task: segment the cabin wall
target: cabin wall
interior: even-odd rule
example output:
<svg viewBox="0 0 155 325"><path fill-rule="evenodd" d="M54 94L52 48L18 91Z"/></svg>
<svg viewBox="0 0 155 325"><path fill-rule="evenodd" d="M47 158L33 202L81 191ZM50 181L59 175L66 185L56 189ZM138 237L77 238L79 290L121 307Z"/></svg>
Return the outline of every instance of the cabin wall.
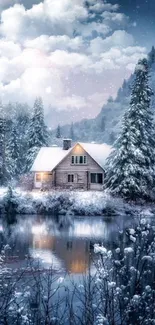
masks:
<svg viewBox="0 0 155 325"><path fill-rule="evenodd" d="M103 184L91 184L90 181L90 173L103 173L103 179L104 177L104 172L102 168L90 157L80 145L77 145L63 161L59 164L55 170L55 177L56 187L66 188L71 189L100 190L102 190L103 186ZM71 159L72 155L85 155L87 158L87 164L74 165L71 163ZM68 183L68 174L73 174L74 176L74 182L72 183Z"/></svg>

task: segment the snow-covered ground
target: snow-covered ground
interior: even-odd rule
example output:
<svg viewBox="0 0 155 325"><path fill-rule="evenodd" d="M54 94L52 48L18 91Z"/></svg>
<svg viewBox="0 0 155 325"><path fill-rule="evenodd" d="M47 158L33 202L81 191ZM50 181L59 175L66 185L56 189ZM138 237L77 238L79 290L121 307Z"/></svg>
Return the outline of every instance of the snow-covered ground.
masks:
<svg viewBox="0 0 155 325"><path fill-rule="evenodd" d="M86 216L99 215L115 215L119 214L132 213L132 208L128 204L124 204L121 199L116 199L112 198L109 194L104 192L87 191L61 191L39 192L40 191L26 192L22 191L18 188L14 189L15 190L4 188L0 188L0 214L4 213L11 212L18 214L48 214L77 215L81 216L88 215Z"/></svg>

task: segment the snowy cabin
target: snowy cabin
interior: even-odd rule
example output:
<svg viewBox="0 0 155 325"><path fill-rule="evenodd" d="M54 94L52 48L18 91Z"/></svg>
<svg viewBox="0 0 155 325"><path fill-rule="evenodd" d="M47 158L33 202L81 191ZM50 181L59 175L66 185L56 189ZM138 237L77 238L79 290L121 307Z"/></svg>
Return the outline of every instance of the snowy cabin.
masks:
<svg viewBox="0 0 155 325"><path fill-rule="evenodd" d="M106 144L86 143L77 142L73 147L71 139L64 139L62 147L55 146L49 147L45 147L41 148L32 166L31 170L34 174L34 188L39 189L48 189L52 188L73 189L98 190L102 190L104 181L104 168L106 159L109 155L111 151L111 147Z"/></svg>

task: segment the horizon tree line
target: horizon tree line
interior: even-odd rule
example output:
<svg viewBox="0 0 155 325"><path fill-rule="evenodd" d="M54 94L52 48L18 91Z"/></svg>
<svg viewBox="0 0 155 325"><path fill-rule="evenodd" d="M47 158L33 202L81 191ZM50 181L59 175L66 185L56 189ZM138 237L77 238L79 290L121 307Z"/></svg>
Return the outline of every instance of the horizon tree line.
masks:
<svg viewBox="0 0 155 325"><path fill-rule="evenodd" d="M18 178L21 175L28 172L31 167L35 157L40 147L49 145L49 133L46 125L44 119L44 111L43 102L41 97L37 97L34 103L33 110L31 114L30 108L25 104L25 105L18 104L14 105L10 103L6 106L1 105L0 108L0 186L6 185L8 181Z"/></svg>
<svg viewBox="0 0 155 325"><path fill-rule="evenodd" d="M74 129L74 123L72 122L69 128L68 137L73 140L76 140L76 137ZM59 139L63 138L64 134L63 135L62 129L60 125L59 123L56 129L56 132L55 136L58 140Z"/></svg>

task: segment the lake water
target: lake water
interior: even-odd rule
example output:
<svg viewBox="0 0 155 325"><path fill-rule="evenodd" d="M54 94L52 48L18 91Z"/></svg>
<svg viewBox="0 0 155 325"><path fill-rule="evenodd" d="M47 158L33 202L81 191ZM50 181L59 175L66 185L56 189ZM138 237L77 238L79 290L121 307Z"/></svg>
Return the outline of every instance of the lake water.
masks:
<svg viewBox="0 0 155 325"><path fill-rule="evenodd" d="M98 316L101 312L104 316L107 309L107 316L110 321L109 324L129 324L124 321L128 308L124 302L131 295L131 302L133 289L137 288L139 295L139 277L135 288L135 267L139 268L136 273L141 275L140 281L142 296L145 288L149 289L149 296L154 284L154 266L152 258L155 254L154 235L155 237L154 216L151 220L142 218L120 217L66 217L62 216L54 217L39 217L22 215L17 217L17 222L11 225L6 224L4 216L0 224L0 248L4 253L4 262L0 258L0 270L1 274L0 289L0 324L4 324L7 316L7 325L18 324L25 325L29 324L76 325L82 324L87 325L94 325ZM106 257L94 253L94 247L96 243L103 244ZM135 309L133 319L130 324L143 324L138 322L140 312ZM148 304L141 316L153 313L154 309L147 311L153 305L148 299ZM110 303L116 300L116 322L111 322L114 314ZM117 292L123 288L121 310L118 311L119 296ZM16 321L20 314L20 322ZM112 287L116 285L117 280L117 288ZM114 289L117 289L114 296ZM113 260L109 257L113 255Z"/></svg>
<svg viewBox="0 0 155 325"><path fill-rule="evenodd" d="M39 263L42 268L47 269L51 267L61 273L74 274L82 274L93 268L94 262L97 257L94 253L94 243L102 243L107 247L117 246L119 234L127 225L127 221L119 218L103 218L94 216L94 217L50 217L38 217L21 215L17 219L17 223L9 226L3 221L0 225L0 244L1 248L8 243L9 246L6 252L5 264L9 267L19 269L23 268L27 265L27 261L30 260L34 263Z"/></svg>

